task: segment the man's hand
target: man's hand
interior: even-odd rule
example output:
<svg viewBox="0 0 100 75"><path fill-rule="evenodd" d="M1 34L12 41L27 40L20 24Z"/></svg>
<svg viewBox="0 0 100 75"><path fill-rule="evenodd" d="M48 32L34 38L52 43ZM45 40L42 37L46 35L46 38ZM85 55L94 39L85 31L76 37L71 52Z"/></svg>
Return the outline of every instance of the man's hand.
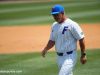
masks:
<svg viewBox="0 0 100 75"><path fill-rule="evenodd" d="M87 62L87 58L86 55L81 55L80 60L81 63L84 64Z"/></svg>
<svg viewBox="0 0 100 75"><path fill-rule="evenodd" d="M47 46L42 50L41 54L44 58L45 56L45 55L49 49L51 49L55 44L55 42L51 40L49 40Z"/></svg>
<svg viewBox="0 0 100 75"><path fill-rule="evenodd" d="M79 44L81 49L81 53L80 62L83 64L85 64L87 60L85 50L85 42L84 38L83 38L79 40Z"/></svg>
<svg viewBox="0 0 100 75"><path fill-rule="evenodd" d="M45 57L45 55L47 52L48 51L44 49L44 51L43 49L41 53L42 57Z"/></svg>

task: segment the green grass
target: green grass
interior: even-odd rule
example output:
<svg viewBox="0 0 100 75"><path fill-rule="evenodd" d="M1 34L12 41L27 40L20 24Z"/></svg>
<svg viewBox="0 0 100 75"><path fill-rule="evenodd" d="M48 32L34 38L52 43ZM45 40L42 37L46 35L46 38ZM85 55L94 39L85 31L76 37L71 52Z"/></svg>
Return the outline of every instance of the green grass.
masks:
<svg viewBox="0 0 100 75"><path fill-rule="evenodd" d="M40 54L41 53L31 53L15 54L0 54L0 71L16 71L14 74L14 72L6 73L0 73L0 75L57 75L59 71L58 72L58 68L56 62L56 56L55 52L49 52L46 57L47 58L42 58ZM93 50L87 50L87 56L88 60L86 64L84 65L80 64L79 59L80 55L80 51L78 51L78 61L76 66L75 67L74 71L74 75L99 75L100 73L100 49L95 49ZM19 74L17 71L20 71Z"/></svg>
<svg viewBox="0 0 100 75"><path fill-rule="evenodd" d="M98 0L83 0L85 1L79 0L75 0L77 1L71 0L72 1L68 0L62 0L64 1L60 0L57 0L49 2L45 2L39 3L41 2L33 3L35 2L29 3L13 3L15 4L11 3L5 4L0 3L0 26L19 25L23 25L27 24L25 25L34 24L52 24L53 20L53 19L50 14L51 9L53 5L58 4L60 4L64 6L67 17L68 16L79 23L99 23L100 21L99 22L100 16L100 1Z"/></svg>

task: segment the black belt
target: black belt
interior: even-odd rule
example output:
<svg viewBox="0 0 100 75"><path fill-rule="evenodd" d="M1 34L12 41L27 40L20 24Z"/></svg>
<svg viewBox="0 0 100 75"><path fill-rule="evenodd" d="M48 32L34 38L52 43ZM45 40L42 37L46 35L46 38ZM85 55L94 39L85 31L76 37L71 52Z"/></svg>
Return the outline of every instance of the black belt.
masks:
<svg viewBox="0 0 100 75"><path fill-rule="evenodd" d="M63 56L64 53L61 53L57 52L58 57L59 56ZM69 54L68 55L73 53L73 51L70 51L65 53Z"/></svg>

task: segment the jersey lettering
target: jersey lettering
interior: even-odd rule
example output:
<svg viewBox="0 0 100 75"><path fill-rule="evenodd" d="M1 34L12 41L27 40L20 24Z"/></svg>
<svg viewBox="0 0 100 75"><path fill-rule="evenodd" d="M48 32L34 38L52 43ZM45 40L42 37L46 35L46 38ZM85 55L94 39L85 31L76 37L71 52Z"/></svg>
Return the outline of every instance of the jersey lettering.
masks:
<svg viewBox="0 0 100 75"><path fill-rule="evenodd" d="M67 32L68 27L66 25L63 29L62 33L63 35L66 30Z"/></svg>

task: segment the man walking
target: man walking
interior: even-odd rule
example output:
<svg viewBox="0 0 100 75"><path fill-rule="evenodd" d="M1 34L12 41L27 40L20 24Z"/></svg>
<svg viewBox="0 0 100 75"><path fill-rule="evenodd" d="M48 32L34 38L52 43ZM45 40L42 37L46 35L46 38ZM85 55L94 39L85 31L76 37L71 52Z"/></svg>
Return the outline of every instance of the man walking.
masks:
<svg viewBox="0 0 100 75"><path fill-rule="evenodd" d="M51 13L56 22L54 22L51 28L51 31L50 38L46 46L42 51L42 56L45 57L45 55L49 49L51 49L55 44L55 48L57 55L57 61L59 69L59 75L73 75L73 72L72 71L74 66L75 66L77 59L77 52L76 54L77 46L77 41L79 41L79 43L81 51L81 55L80 60L82 64L85 64L87 59L86 58L85 47L84 34L82 30L78 24L72 20L65 16L64 7L58 4L54 6L53 7L51 11Z"/></svg>

